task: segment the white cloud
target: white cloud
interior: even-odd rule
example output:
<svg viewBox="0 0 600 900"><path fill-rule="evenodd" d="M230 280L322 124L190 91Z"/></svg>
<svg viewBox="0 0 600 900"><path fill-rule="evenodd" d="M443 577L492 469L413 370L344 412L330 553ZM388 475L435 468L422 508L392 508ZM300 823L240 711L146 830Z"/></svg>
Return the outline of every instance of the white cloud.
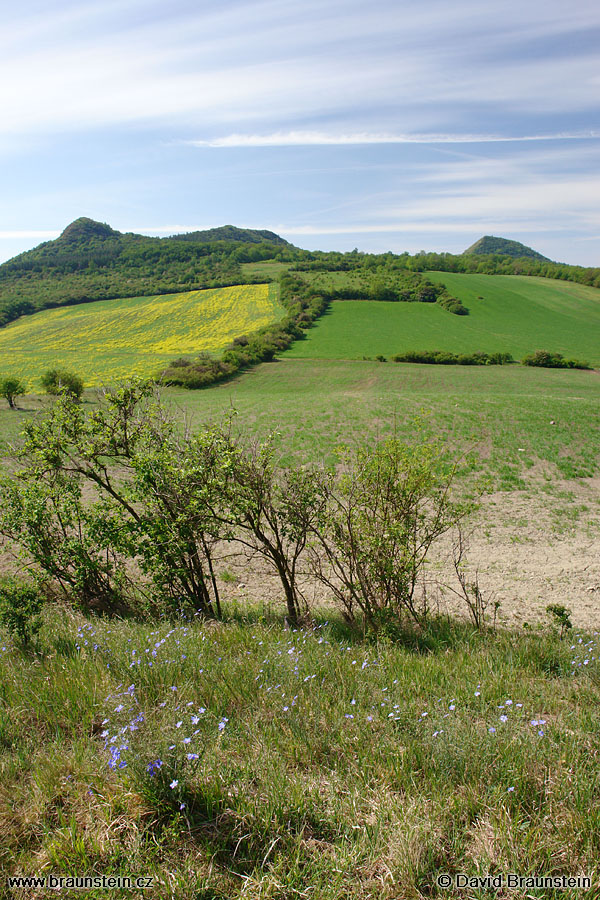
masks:
<svg viewBox="0 0 600 900"><path fill-rule="evenodd" d="M6 230L4 231L0 231L0 239L28 239L35 238L52 239L58 237L61 231L49 230Z"/></svg>
<svg viewBox="0 0 600 900"><path fill-rule="evenodd" d="M500 134L399 134L380 132L337 133L318 131L281 131L268 134L235 134L204 140L191 140L184 142L199 147L225 148L303 146L333 146L395 144L451 144L531 142L573 140L586 140L600 138L600 131L591 131L558 132L549 134L504 136Z"/></svg>
<svg viewBox="0 0 600 900"><path fill-rule="evenodd" d="M482 230L483 226L475 221L461 222L431 219L426 221L397 221L382 225L359 223L350 225L346 223L326 226L310 225L276 225L271 229L282 236L336 235L391 234L397 233L434 234L470 233ZM543 231L554 232L561 229L556 223L540 224L537 220L523 221L491 218L485 221L485 229L505 233L529 233L533 231Z"/></svg>
<svg viewBox="0 0 600 900"><path fill-rule="evenodd" d="M439 132L438 140L460 138L462 127L446 135L448 121L469 119L468 110L473 105L513 116L523 111L588 111L598 107L598 54L584 49L567 53L538 47L540 38L566 37L577 30L600 27L600 12L586 0L570 3L505 0L501 10L472 0L417 2L413 0L375 0L366 6L361 0L308 0L300 6L291 0L247 0L206 9L176 1L168 7L135 0L62 5L38 3L37 15L14 6L6 15L0 43L0 86L4 133L57 132L129 123L202 126L209 144L232 147L216 134L225 123L266 125L266 136L304 131L298 124L332 115L349 123L341 138L364 134ZM511 138L499 115L497 138ZM474 129L464 128L465 140ZM371 127L376 120L385 127Z"/></svg>

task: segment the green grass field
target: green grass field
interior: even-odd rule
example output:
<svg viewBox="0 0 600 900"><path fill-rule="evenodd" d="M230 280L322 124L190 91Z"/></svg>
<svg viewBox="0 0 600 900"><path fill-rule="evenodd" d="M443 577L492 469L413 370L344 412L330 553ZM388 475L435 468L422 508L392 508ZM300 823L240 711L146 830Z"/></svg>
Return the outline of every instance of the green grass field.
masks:
<svg viewBox="0 0 600 900"><path fill-rule="evenodd" d="M148 376L154 374L176 357L202 351L219 352L237 335L254 331L281 318L285 313L278 301L277 285L240 285L239 286L151 297L117 299L48 310L24 317L0 330L0 375L17 374L33 389L40 375L50 367L60 367L79 373L88 385L137 375Z"/></svg>
<svg viewBox="0 0 600 900"><path fill-rule="evenodd" d="M334 301L330 312L324 315L308 333L305 340L294 344L285 355L291 358L340 359L358 359L380 355L389 356L410 350L447 350L460 353L480 350L486 352L507 351L517 359L538 349L547 349L587 361L593 365L600 365L600 291L572 283L520 276L464 275L426 272L430 279L444 283L452 295L458 297L469 309L469 316L455 316L435 304L350 301ZM345 286L345 280L339 280L331 286Z"/></svg>
<svg viewBox="0 0 600 900"><path fill-rule="evenodd" d="M266 260L252 263L245 263L241 265L242 271L247 278L264 278L265 280L276 279L284 272L288 270L292 264L285 262L281 262L277 260Z"/></svg>
<svg viewBox="0 0 600 900"><path fill-rule="evenodd" d="M200 391L170 388L164 394L198 423L219 417L235 407L237 426L263 437L271 430L279 432L284 459L332 461L335 447L347 442L375 439L395 432L410 441L415 437L415 419L421 419L420 429L425 435L442 437L454 455L475 449L474 470L487 473L502 488L523 487L522 477L538 462L547 463L548 477L554 472L568 478L593 475L600 461L600 378L595 372L517 367L487 367L431 366L344 360L284 360L263 364L231 381ZM33 396L20 399L20 411L0 410L0 438L15 440L23 424L49 400Z"/></svg>
<svg viewBox="0 0 600 900"><path fill-rule="evenodd" d="M594 372L570 370L546 370L524 367L454 367L336 360L315 361L284 359L259 366L231 382L202 391L170 390L169 395L198 421L219 415L229 407L236 407L239 426L261 435L272 429L280 433L284 453L302 460L330 459L335 447L347 441L370 440L395 432L410 441L415 438L415 418L422 418L421 429L426 435L442 437L457 455L473 447L479 460L474 465L507 489L519 486L521 477L539 460L549 464L549 471L568 477L592 475L600 461L600 377Z"/></svg>

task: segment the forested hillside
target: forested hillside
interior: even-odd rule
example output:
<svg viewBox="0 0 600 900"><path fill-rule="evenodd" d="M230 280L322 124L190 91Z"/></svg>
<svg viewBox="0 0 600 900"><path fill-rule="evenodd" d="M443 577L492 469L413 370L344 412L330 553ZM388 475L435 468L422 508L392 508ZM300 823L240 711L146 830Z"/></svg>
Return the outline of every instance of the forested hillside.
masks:
<svg viewBox="0 0 600 900"><path fill-rule="evenodd" d="M202 232L170 238L153 238L130 233L122 234L105 224L82 218L70 224L60 236L12 259L0 266L0 325L41 309L102 299L156 295L196 289L227 286L246 282L239 264L279 256L294 260L295 249L273 234L273 243L263 236L268 233L234 229L214 229L215 233L227 233L222 239L203 239L212 232Z"/></svg>
<svg viewBox="0 0 600 900"><path fill-rule="evenodd" d="M395 254L391 252L381 254L310 251L298 248L269 231L244 229L228 226L164 238L156 238L116 231L108 225L86 218L79 218L69 225L58 238L19 255L0 266L0 327L19 317L42 309L97 300L157 295L275 279L250 274L242 269L242 264L274 259L310 281L317 273L355 273L354 298L437 301L453 312L461 312L460 306L440 294L442 289L409 274L431 271L462 273L535 275L600 287L600 268L584 268L554 263L516 242L495 239L501 252L481 254L481 249L459 255L444 253ZM353 285L346 284L321 286L320 292L337 299ZM515 245L533 254L520 257L506 255L507 245ZM482 247L490 249L489 239L484 237Z"/></svg>

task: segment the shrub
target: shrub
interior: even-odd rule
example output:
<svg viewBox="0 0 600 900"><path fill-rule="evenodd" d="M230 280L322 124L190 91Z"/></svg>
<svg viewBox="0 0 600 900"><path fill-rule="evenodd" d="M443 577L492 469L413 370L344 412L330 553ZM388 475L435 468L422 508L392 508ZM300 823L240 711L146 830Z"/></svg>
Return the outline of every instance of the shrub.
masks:
<svg viewBox="0 0 600 900"><path fill-rule="evenodd" d="M312 565L316 577L331 590L350 618L354 618L356 609L360 609L366 627L377 630L381 622L392 618L399 622L406 615L420 625L427 615L426 605L419 603L416 592L418 580L433 542L457 522L466 513L466 508L451 501L449 495L453 472L442 465L441 450L430 444L408 446L395 439L389 439L369 448L343 454L341 468L330 486L327 512L322 525L313 525Z"/></svg>
<svg viewBox="0 0 600 900"><path fill-rule="evenodd" d="M10 408L14 409L16 408L15 401L17 397L23 395L27 389L19 378L15 376L7 376L0 379L0 396L6 399Z"/></svg>
<svg viewBox="0 0 600 900"><path fill-rule="evenodd" d="M437 299L438 305L450 312L457 315L468 315L469 311L467 307L464 306L460 300L449 295L444 291Z"/></svg>
<svg viewBox="0 0 600 900"><path fill-rule="evenodd" d="M43 604L43 599L38 590L33 585L11 578L0 581L0 623L26 647L36 636L42 624L40 614Z"/></svg>
<svg viewBox="0 0 600 900"><path fill-rule="evenodd" d="M321 520L327 500L326 479L323 473L311 468L281 470L275 463L273 438L264 443L246 446L238 439L231 441L230 473L228 504L230 522L237 540L256 554L262 556L278 575L285 596L288 622L297 624L307 606L299 586L298 567L310 534Z"/></svg>
<svg viewBox="0 0 600 900"><path fill-rule="evenodd" d="M561 640L565 633L573 627L571 619L571 610L563 605L559 604L551 604L546 607L546 610L555 626L559 628Z"/></svg>
<svg viewBox="0 0 600 900"><path fill-rule="evenodd" d="M48 394L57 395L63 392L76 399L80 399L83 393L84 387L83 380L76 374L64 370L54 369L49 369L41 378L42 385Z"/></svg>
<svg viewBox="0 0 600 900"><path fill-rule="evenodd" d="M15 477L3 476L0 480L0 533L21 547L26 558L57 585L64 597L81 609L115 613L124 612L119 585L124 576L123 559L117 548L123 525L111 515L107 506L82 502L82 478L76 473L62 471L61 449L56 448L57 433L43 426L37 428L26 445L27 465Z"/></svg>
<svg viewBox="0 0 600 900"><path fill-rule="evenodd" d="M184 368L189 367L192 363L190 359L185 357L181 357L174 360L170 363L170 366L176 368Z"/></svg>
<svg viewBox="0 0 600 900"><path fill-rule="evenodd" d="M533 354L524 357L521 361L523 365L556 368L565 368L590 369L589 363L573 359L565 359L562 354L543 350L538 350Z"/></svg>
<svg viewBox="0 0 600 900"><path fill-rule="evenodd" d="M513 363L514 359L510 353L502 352L496 352L489 354L487 364L494 365L503 365Z"/></svg>
<svg viewBox="0 0 600 900"><path fill-rule="evenodd" d="M171 614L186 606L210 616L220 614L219 599L213 564L213 548L218 541L230 536L220 511L228 462L227 449L221 430L206 428L198 436L183 435L146 382L136 382L105 393L99 408L86 416L74 397L64 392L45 418L29 423L20 460L23 466L17 477L6 476L0 480L0 532L19 544L42 571L55 580L74 604L117 615L140 604L139 593L151 583L154 607ZM133 565L147 578L132 585L126 573ZM81 488L87 481L93 498L84 503ZM131 588L126 598L124 586Z"/></svg>

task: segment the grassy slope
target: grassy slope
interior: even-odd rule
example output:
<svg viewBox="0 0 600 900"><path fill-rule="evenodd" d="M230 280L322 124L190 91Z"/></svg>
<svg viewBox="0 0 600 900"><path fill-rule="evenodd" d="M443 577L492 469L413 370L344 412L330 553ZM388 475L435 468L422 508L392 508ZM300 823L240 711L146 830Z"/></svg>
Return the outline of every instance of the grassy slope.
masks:
<svg viewBox="0 0 600 900"><path fill-rule="evenodd" d="M483 467L506 488L515 487L520 474L536 460L544 460L558 467L565 477L592 474L598 462L598 431L600 427L600 378L593 372L530 369L525 367L442 367L356 361L330 361L286 360L262 365L227 384L199 392L173 391L169 394L198 420L217 415L230 406L237 408L239 425L263 435L271 428L281 433L284 449L304 460L328 457L339 443L390 434L394 429L409 440L414 437L414 418L425 412L424 432L446 436L450 445L461 450L476 446Z"/></svg>
<svg viewBox="0 0 600 900"><path fill-rule="evenodd" d="M460 298L470 311L470 316L455 316L433 304L372 303L355 301L334 302L331 313L324 316L308 334L305 341L296 343L286 354L294 358L359 359L364 356L389 355L413 349L443 349L457 352L488 351L508 351L518 358L537 349L547 349L586 360L600 366L600 291L566 282L520 276L469 275L445 273L427 273L427 277L446 284L450 293Z"/></svg>
<svg viewBox="0 0 600 900"><path fill-rule="evenodd" d="M0 868L6 873L153 875L152 899L189 900L313 897L323 900L414 900L421 897L465 897L464 891L439 890L435 879L441 872L509 872L598 877L600 815L597 800L597 764L600 697L596 649L548 635L478 635L465 628L444 626L401 644L363 642L338 626L294 634L255 618L218 627L103 622L63 619L53 610L43 634L40 656L20 652L9 640L0 641L0 736ZM110 891L87 890L89 900L118 895ZM109 748L116 750L122 768L109 768ZM576 893L545 890L544 898L575 897ZM28 892L27 897L47 898L51 892ZM534 894L510 891L516 899Z"/></svg>
<svg viewBox="0 0 600 900"><path fill-rule="evenodd" d="M79 373L88 384L135 375L151 375L175 357L205 350L216 352L223 349L236 335L253 331L282 317L285 312L278 302L278 288L274 285L241 285L243 286L150 297L109 300L41 312L20 319L0 331L0 374L17 374L33 385L42 373L51 366L60 366Z"/></svg>
<svg viewBox="0 0 600 900"><path fill-rule="evenodd" d="M507 489L523 486L521 477L538 460L567 477L592 475L599 463L600 379L595 372L538 369L522 367L442 367L344 360L285 360L263 364L229 382L198 391L171 388L164 393L198 422L220 416L233 406L237 411L237 425L263 437L270 429L280 432L284 456L307 460L331 459L335 447L344 442L376 438L395 432L409 440L414 439L414 418L425 416L420 427L428 434L443 436L454 453L474 447L478 457L475 468L487 472L497 484ZM21 411L13 412L4 403L0 409L0 439L15 440L23 422L34 416L47 399L30 396L20 400ZM94 400L90 391L87 402Z"/></svg>
<svg viewBox="0 0 600 900"><path fill-rule="evenodd" d="M481 459L479 465L500 480L504 487L514 487L521 473L539 459L553 464L566 477L592 475L598 462L598 432L600 427L599 378L594 372L533 369L522 367L442 367L357 361L284 360L259 366L232 381L200 391L168 389L165 395L193 416L195 423L221 415L234 406L239 425L263 437L270 429L280 432L283 452L303 460L329 458L340 443L390 434L393 430L410 440L414 435L414 418L425 416L421 426L428 434L442 434L457 451L475 447ZM22 424L47 401L32 396L20 400L21 410L16 412L0 407L0 438L15 440Z"/></svg>

